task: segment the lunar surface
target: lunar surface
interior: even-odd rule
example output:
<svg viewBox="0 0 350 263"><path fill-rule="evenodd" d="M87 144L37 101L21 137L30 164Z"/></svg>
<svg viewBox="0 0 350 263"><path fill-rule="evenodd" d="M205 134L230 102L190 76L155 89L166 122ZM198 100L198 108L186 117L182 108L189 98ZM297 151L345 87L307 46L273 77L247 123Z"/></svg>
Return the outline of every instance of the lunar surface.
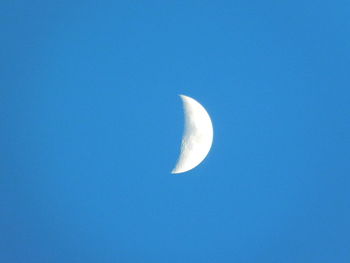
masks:
<svg viewBox="0 0 350 263"><path fill-rule="evenodd" d="M213 129L212 122L209 115L203 106L195 100L189 97L184 95L180 95L183 102L185 124L181 147L180 155L178 159L177 163L175 167L172 171L173 174L183 173L192 169L199 165L205 158L208 154L210 150L213 140Z"/></svg>

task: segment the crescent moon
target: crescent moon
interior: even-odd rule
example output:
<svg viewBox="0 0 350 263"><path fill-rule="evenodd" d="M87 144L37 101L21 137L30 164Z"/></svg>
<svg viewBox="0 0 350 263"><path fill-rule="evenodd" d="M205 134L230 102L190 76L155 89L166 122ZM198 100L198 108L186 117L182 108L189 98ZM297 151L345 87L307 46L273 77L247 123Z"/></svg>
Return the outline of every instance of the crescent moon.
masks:
<svg viewBox="0 0 350 263"><path fill-rule="evenodd" d="M200 164L205 158L208 154L212 145L213 139L213 127L212 122L209 115L203 106L198 102L192 98L184 95L180 95L183 103L184 114L185 120L185 124L181 146L180 156L175 167L171 173L174 174L182 173L190 170L194 168Z"/></svg>

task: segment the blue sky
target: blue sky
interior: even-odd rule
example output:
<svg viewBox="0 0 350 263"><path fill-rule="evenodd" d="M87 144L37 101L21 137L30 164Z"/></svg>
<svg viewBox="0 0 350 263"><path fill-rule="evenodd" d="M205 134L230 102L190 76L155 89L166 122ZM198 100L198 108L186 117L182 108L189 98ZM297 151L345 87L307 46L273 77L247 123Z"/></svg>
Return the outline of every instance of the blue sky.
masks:
<svg viewBox="0 0 350 263"><path fill-rule="evenodd" d="M252 262L347 263L350 259L350 165L350 102L350 23L349 19L350 5L347 1L173 1L19 1L1 1L0 8L1 51L0 62L0 262L18 263L123 262ZM178 94L185 94L201 102L211 115L214 126L214 142L211 152L201 165L184 175L170 175L178 155L183 127L182 105Z"/></svg>

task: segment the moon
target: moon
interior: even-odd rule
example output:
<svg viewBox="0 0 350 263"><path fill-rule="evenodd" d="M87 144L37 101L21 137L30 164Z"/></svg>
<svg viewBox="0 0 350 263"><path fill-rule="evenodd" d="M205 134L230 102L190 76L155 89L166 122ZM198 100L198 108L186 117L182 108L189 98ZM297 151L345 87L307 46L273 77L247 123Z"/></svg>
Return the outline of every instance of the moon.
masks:
<svg viewBox="0 0 350 263"><path fill-rule="evenodd" d="M203 106L193 98L184 95L180 95L181 99L182 99L184 112L185 124L182 140L180 154L177 162L175 166L171 173L173 174L177 174L186 172L194 168L200 164L205 158L208 154L212 145L213 139L213 127L211 119L209 115Z"/></svg>

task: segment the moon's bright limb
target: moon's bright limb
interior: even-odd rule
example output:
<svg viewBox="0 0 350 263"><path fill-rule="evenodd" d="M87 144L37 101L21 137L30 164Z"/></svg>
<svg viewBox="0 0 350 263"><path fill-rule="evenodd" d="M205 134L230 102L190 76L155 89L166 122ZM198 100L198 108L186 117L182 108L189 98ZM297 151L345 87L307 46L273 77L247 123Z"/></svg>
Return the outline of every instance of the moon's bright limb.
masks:
<svg viewBox="0 0 350 263"><path fill-rule="evenodd" d="M174 174L182 173L192 169L201 163L205 158L209 152L213 141L213 129L212 122L207 112L202 105L195 100L189 97L184 95L180 95L183 102L185 121L185 125L184 132L182 140L180 156L176 165L172 172Z"/></svg>

